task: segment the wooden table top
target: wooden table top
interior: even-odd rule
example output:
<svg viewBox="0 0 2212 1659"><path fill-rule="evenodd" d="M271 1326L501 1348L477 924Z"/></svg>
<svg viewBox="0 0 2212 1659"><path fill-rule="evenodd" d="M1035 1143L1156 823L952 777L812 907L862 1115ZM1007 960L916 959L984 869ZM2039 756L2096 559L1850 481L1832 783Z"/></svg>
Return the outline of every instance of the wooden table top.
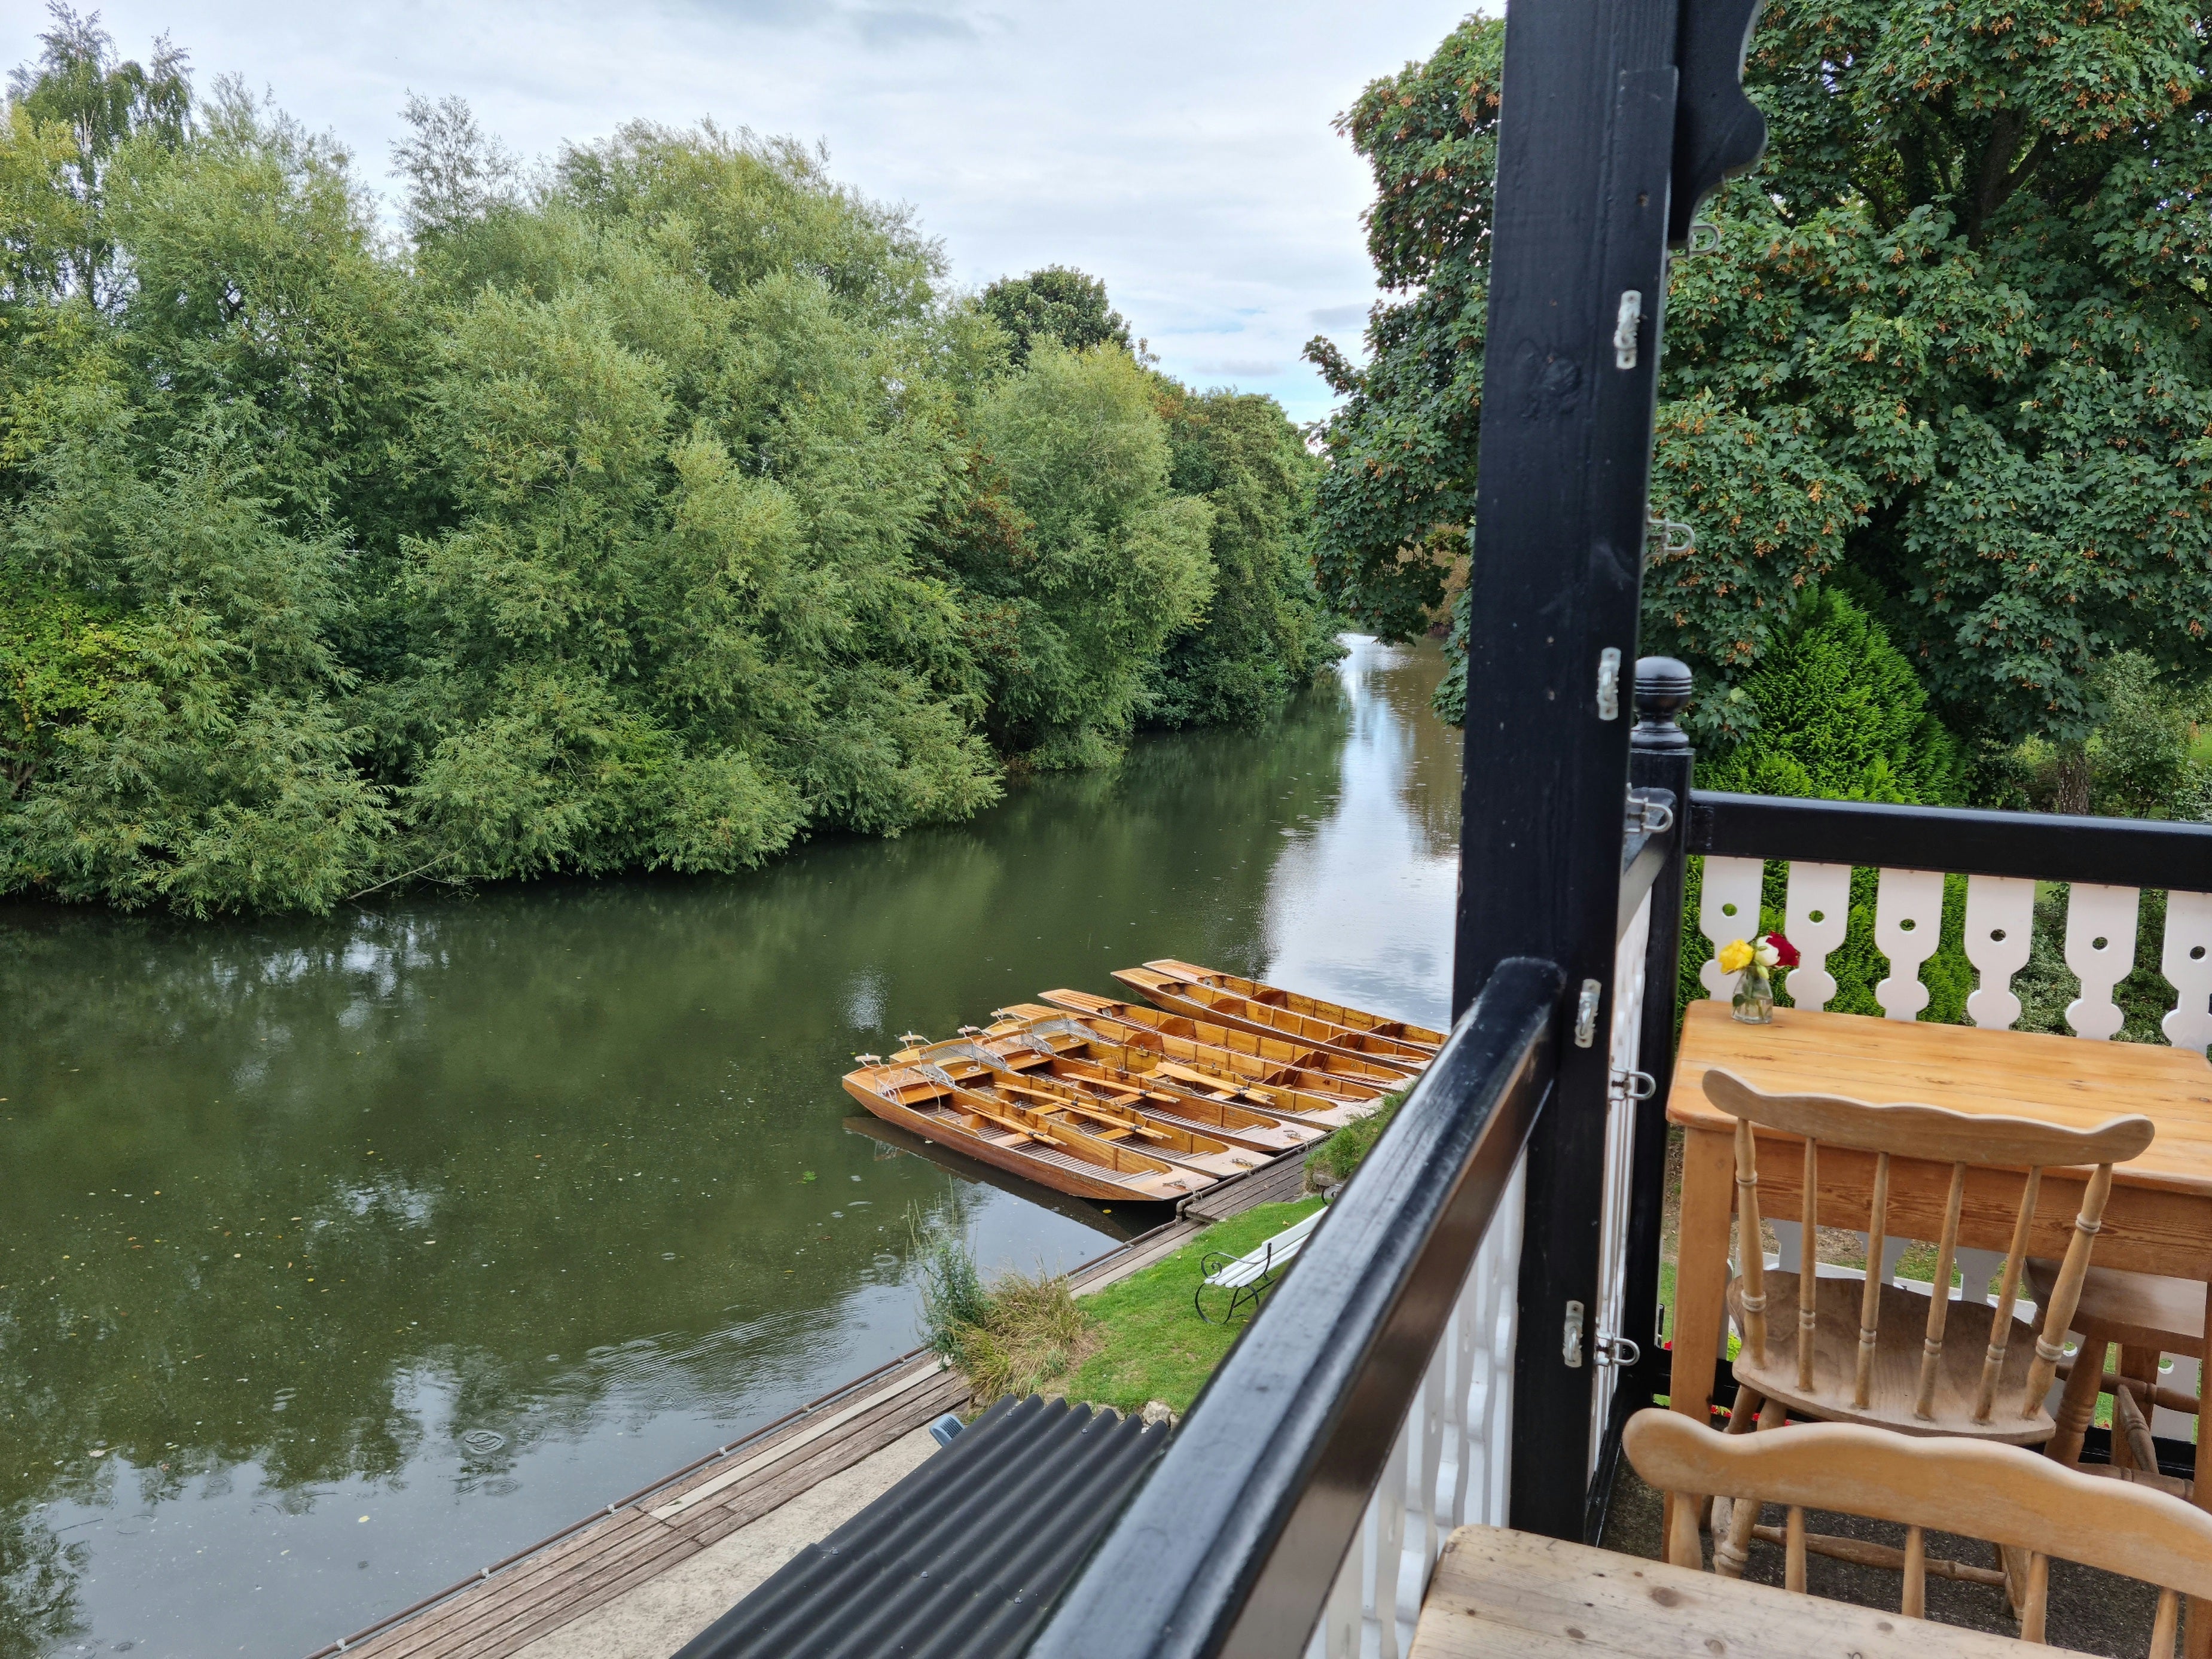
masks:
<svg viewBox="0 0 2212 1659"><path fill-rule="evenodd" d="M1920 1620L1500 1528L1466 1527L1451 1534L1425 1597L1409 1659L1711 1659L1717 1654L1734 1659L1924 1659L1932 1653L1951 1659L2023 1659L2055 1651L2016 1639Z"/></svg>
<svg viewBox="0 0 2212 1659"><path fill-rule="evenodd" d="M1722 1066L1768 1092L1826 1093L1872 1103L1917 1103L1969 1113L2013 1115L2085 1128L2130 1113L2147 1115L2156 1126L2156 1138L2144 1154L2114 1171L2120 1182L2212 1196L2212 1065L2197 1050L1777 1007L1769 1026L1735 1022L1727 1002L1704 998L1687 1009L1667 1115L1671 1121L1696 1128L1733 1132L1735 1121L1706 1101L1701 1085L1707 1067Z"/></svg>

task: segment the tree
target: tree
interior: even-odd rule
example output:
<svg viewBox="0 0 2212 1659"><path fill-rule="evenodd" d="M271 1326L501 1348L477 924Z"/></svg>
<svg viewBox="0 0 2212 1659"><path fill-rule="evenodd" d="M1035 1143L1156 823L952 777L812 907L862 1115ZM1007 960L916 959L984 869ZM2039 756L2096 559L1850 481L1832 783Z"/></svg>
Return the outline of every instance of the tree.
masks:
<svg viewBox="0 0 2212 1659"><path fill-rule="evenodd" d="M1771 119L1768 159L1715 208L1720 252L1676 262L1669 284L1653 506L1697 529L1695 550L1656 559L1646 578L1645 643L1688 657L1705 672L1692 721L1705 739L1734 740L1728 690L1759 665L1802 595L1841 568L1866 579L1878 614L1960 731L2003 744L2033 734L2079 744L2096 723L2095 665L2119 649L2197 673L2212 649L2212 366L2204 355L2212 227L2212 100L2204 29L2172 0L1897 11L1874 0L1781 0L1762 14L1746 82ZM1503 22L1470 19L1429 62L1369 88L1344 124L1377 177L1369 235L1383 283L1410 295L1377 309L1364 368L1310 349L1348 400L1328 434L1333 467L1318 498L1324 591L1388 634L1411 632L1438 600L1443 559L1462 547L1479 434L1483 280Z"/></svg>
<svg viewBox="0 0 2212 1659"><path fill-rule="evenodd" d="M171 148L183 142L189 130L191 102L187 54L173 46L166 35L156 40L149 66L116 59L112 38L99 27L98 13L82 17L61 0L49 0L50 29L40 37L42 51L39 63L10 71L9 98L28 123L67 135L59 182L78 209L76 233L60 248L52 281L101 304L114 293L114 243L104 223L103 201L109 163L120 148L138 135Z"/></svg>
<svg viewBox="0 0 2212 1659"><path fill-rule="evenodd" d="M1035 343L1041 338L1053 341L1067 349L1079 352L1102 344L1132 349L1131 337L1125 319L1109 307L1104 282L1073 269L1054 264L1019 277L1004 277L987 287L979 299L981 307L1009 337L1011 362L1018 367L1025 363Z"/></svg>

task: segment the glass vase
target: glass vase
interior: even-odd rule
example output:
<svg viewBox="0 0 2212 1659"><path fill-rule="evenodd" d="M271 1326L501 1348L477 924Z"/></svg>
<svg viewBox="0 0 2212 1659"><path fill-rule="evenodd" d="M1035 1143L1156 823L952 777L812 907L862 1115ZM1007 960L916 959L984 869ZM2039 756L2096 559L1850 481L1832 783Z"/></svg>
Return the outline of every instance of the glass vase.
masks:
<svg viewBox="0 0 2212 1659"><path fill-rule="evenodd" d="M1764 1024L1773 1022L1774 989L1770 970L1755 960L1741 971L1732 1002L1733 1018L1741 1023Z"/></svg>

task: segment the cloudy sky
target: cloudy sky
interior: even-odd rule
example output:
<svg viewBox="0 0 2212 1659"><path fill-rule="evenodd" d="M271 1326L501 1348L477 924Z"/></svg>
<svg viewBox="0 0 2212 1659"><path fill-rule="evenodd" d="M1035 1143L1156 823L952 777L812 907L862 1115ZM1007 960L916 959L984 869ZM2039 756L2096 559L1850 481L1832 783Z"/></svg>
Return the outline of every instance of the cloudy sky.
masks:
<svg viewBox="0 0 2212 1659"><path fill-rule="evenodd" d="M467 97L485 126L526 156L604 134L631 117L685 124L701 117L827 143L834 173L872 195L910 204L964 286L1050 263L1073 264L1107 279L1114 301L1176 376L1273 393L1302 421L1325 412L1328 394L1297 353L1316 331L1354 345L1374 291L1357 218L1369 195L1365 172L1329 125L1367 80L1428 52L1468 9L1467 0L1127 0L1120 6L1047 0L975 6L957 0L809 3L805 0L636 0L620 5L508 0L104 0L101 17L124 56L142 57L163 30L190 52L199 84L229 71L351 147L368 179L389 191L388 149L406 93ZM0 62L19 63L35 53L41 9L20 0L0 11Z"/></svg>

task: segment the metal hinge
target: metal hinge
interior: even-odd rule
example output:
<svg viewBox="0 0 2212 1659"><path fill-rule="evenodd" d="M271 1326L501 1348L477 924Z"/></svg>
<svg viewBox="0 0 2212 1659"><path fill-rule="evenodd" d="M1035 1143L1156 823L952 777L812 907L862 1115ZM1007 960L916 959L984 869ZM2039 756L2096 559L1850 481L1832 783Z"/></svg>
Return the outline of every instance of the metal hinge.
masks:
<svg viewBox="0 0 2212 1659"><path fill-rule="evenodd" d="M1601 981L1595 979L1586 979L1582 985L1578 1000L1574 1039L1577 1048L1590 1048L1594 1042L1602 988Z"/></svg>
<svg viewBox="0 0 2212 1659"><path fill-rule="evenodd" d="M1562 1352L1564 1363L1569 1367L1579 1369L1583 1365L1583 1346L1584 1304L1579 1300L1569 1300L1565 1304Z"/></svg>
<svg viewBox="0 0 2212 1659"><path fill-rule="evenodd" d="M1643 312L1643 297L1639 290L1626 290L1620 295L1613 343L1615 352L1617 369L1632 370L1638 364L1638 338Z"/></svg>
<svg viewBox="0 0 2212 1659"><path fill-rule="evenodd" d="M1620 692L1622 652L1615 647L1607 647L1601 651L1599 664L1596 690L1597 714L1601 720L1612 721L1618 719L1620 712Z"/></svg>

